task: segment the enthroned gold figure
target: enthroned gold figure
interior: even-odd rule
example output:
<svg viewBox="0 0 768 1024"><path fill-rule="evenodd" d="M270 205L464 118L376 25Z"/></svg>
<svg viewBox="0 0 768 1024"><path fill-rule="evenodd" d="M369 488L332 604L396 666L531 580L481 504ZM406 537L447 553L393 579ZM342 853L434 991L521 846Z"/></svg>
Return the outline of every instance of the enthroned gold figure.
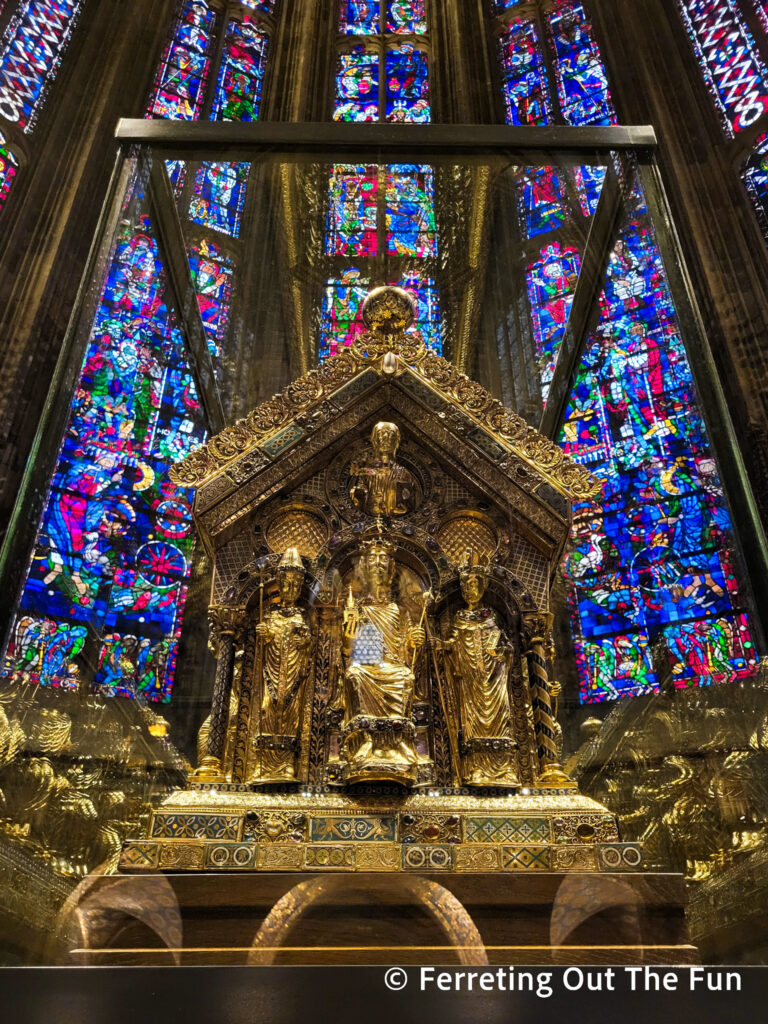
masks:
<svg viewBox="0 0 768 1024"><path fill-rule="evenodd" d="M371 437L374 454L373 465L353 464L350 470L353 481L350 494L353 503L368 515L377 516L404 515L412 508L416 492L415 482L411 473L395 460L400 442L400 431L396 424L382 421L374 426Z"/></svg>
<svg viewBox="0 0 768 1024"><path fill-rule="evenodd" d="M351 590L344 611L342 636L344 707L342 762L346 762L345 782L371 780L392 781L410 785L416 781L419 758L415 746L415 729L411 718L415 680L412 666L417 650L426 642L424 629L413 626L408 612L391 599L391 589L395 568L392 547L380 538L363 544L361 567L366 589L365 597L358 603L353 600Z"/></svg>
<svg viewBox="0 0 768 1024"><path fill-rule="evenodd" d="M482 604L487 585L486 571L471 552L467 552L467 560L460 570L460 586L467 607L455 613L449 638L442 642L450 683L454 692L455 720L448 725L455 731L461 764L461 784L517 787L515 744L508 686L511 651L505 643L494 612Z"/></svg>
<svg viewBox="0 0 768 1024"><path fill-rule="evenodd" d="M252 755L250 782L255 783L294 781L301 726L301 712L303 705L303 691L309 668L311 648L311 634L304 611L297 604L304 578L304 570L297 548L290 548L284 553L276 573L281 602L255 628L257 640L262 646L260 661L262 670L261 682L256 680L260 695L260 710L258 723L251 723L252 730L257 725L256 753Z"/></svg>

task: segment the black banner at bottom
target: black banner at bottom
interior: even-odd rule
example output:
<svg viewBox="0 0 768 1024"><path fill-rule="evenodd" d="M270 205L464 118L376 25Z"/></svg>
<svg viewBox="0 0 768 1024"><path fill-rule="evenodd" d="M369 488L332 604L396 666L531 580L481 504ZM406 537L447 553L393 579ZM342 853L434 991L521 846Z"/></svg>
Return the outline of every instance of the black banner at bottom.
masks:
<svg viewBox="0 0 768 1024"><path fill-rule="evenodd" d="M7 968L0 971L2 1021L17 1024L293 1024L316 1021L320 1024L422 1024L430 1021L535 1024L604 1020L613 1024L687 1024L713 1024L736 1019L762 1020L768 1006L768 968L736 967L488 967L277 967L77 968Z"/></svg>

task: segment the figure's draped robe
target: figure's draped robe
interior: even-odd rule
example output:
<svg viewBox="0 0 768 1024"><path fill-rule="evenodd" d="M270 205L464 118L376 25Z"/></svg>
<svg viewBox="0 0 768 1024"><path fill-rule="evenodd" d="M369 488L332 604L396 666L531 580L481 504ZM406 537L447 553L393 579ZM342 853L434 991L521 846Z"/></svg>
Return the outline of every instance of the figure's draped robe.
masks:
<svg viewBox="0 0 768 1024"><path fill-rule="evenodd" d="M268 613L265 622L273 638L263 647L263 687L261 709L261 732L263 736L298 738L301 724L300 720L302 704L301 695L302 685L306 677L310 654L310 631L302 612L296 608L278 608ZM260 767L263 778L293 778L295 757L292 751L263 748L257 756L261 762Z"/></svg>
<svg viewBox="0 0 768 1024"><path fill-rule="evenodd" d="M362 664L350 655L345 675L347 722L360 715L376 719L411 719L415 676L407 663L407 635L411 625L410 617L394 603L382 604L371 603L358 606L359 628L367 624L374 626L383 639L383 658L374 664ZM415 765L419 759L412 740L404 736L386 746L382 746L382 737L358 731L348 737L347 751L353 763L358 766L369 760L379 759L406 765Z"/></svg>
<svg viewBox="0 0 768 1024"><path fill-rule="evenodd" d="M447 661L459 713L463 742L473 748L472 741L513 740L514 736L508 686L508 659L499 660L494 654L502 637L493 612L473 612L465 609L456 613L448 646ZM514 752L479 749L490 744L474 744L475 749L463 755L462 783L487 785L517 785Z"/></svg>

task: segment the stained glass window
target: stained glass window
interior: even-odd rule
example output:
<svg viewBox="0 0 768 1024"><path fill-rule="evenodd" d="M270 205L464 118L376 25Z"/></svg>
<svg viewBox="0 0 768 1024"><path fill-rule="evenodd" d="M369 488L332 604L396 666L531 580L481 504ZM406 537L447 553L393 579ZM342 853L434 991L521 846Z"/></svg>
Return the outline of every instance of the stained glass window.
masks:
<svg viewBox="0 0 768 1024"><path fill-rule="evenodd" d="M571 589L571 611L583 701L599 701L656 690L661 675L669 674L676 687L749 677L756 666L756 655L732 565L730 520L697 399L658 252L641 199L637 198L634 215L614 247L601 300L601 320L581 362L561 438L566 450L605 481L601 499L575 508L574 546L565 566Z"/></svg>
<svg viewBox="0 0 768 1024"><path fill-rule="evenodd" d="M57 71L82 6L82 0L23 0L7 27L0 46L0 116L19 125L26 132L31 131L45 97L47 88Z"/></svg>
<svg viewBox="0 0 768 1024"><path fill-rule="evenodd" d="M204 88L209 72L215 20L215 12L206 0L187 0L173 36L160 65L156 79L154 95L149 110L149 115L162 118L192 120L199 119L204 96Z"/></svg>
<svg viewBox="0 0 768 1024"><path fill-rule="evenodd" d="M163 301L163 274L148 223L143 218L122 228L99 306L6 657L3 673L17 680L67 688L80 684L83 658L95 668L95 687L106 694L138 695L163 701L170 698L180 626L193 545L191 493L170 483L168 467L204 440L199 403L174 321Z"/></svg>
<svg viewBox="0 0 768 1024"><path fill-rule="evenodd" d="M419 332L427 346L438 354L442 354L442 324L438 290L434 281L429 277L411 276L405 278L398 282L393 282L411 293L416 303L416 313L414 330Z"/></svg>
<svg viewBox="0 0 768 1024"><path fill-rule="evenodd" d="M768 108L768 71L734 0L678 0L683 19L709 88L729 134L734 134L755 123Z"/></svg>
<svg viewBox="0 0 768 1024"><path fill-rule="evenodd" d="M763 134L757 139L752 153L743 172L743 178L749 195L754 205L756 213L764 234L768 237L768 135Z"/></svg>
<svg viewBox="0 0 768 1024"><path fill-rule="evenodd" d="M336 78L336 104L333 116L334 121L366 122L379 120L379 59L378 54L357 46L352 52L340 53Z"/></svg>
<svg viewBox="0 0 768 1024"><path fill-rule="evenodd" d="M258 118L263 79L265 70L268 36L246 15L242 20L230 21L225 45L220 66L211 115L211 119L229 121L252 121Z"/></svg>
<svg viewBox="0 0 768 1024"><path fill-rule="evenodd" d="M753 0L755 10L763 30L768 34L768 0Z"/></svg>
<svg viewBox="0 0 768 1024"><path fill-rule="evenodd" d="M386 170L386 208L387 252L392 255L421 257L427 257L436 255L436 238L433 177L432 168L409 165L394 165Z"/></svg>
<svg viewBox="0 0 768 1024"><path fill-rule="evenodd" d="M527 0L495 0L495 8L500 11L506 10L519 5Z"/></svg>
<svg viewBox="0 0 768 1024"><path fill-rule="evenodd" d="M350 255L371 257L377 255L378 168L352 165L339 165L334 167L329 189L329 210L327 223L325 248L328 255Z"/></svg>
<svg viewBox="0 0 768 1024"><path fill-rule="evenodd" d="M567 2L558 4L553 10L548 19L554 57L555 75L562 114L566 122L571 125L608 125L614 123L614 114L605 71L586 11L581 3Z"/></svg>
<svg viewBox="0 0 768 1024"><path fill-rule="evenodd" d="M539 368L542 390L542 399L546 401L556 362L558 351L567 322L580 269L580 258L577 248L561 246L556 240L542 249L537 260L529 265L527 272L527 288L530 306L537 362Z"/></svg>
<svg viewBox="0 0 768 1024"><path fill-rule="evenodd" d="M250 8L255 10L270 14L274 12L276 5L276 0L240 0L241 3Z"/></svg>
<svg viewBox="0 0 768 1024"><path fill-rule="evenodd" d="M241 214L245 198L249 164L227 162L205 163L197 170L193 184L193 193L189 208L189 216L192 221L210 229L222 232L234 237L239 235Z"/></svg>
<svg viewBox="0 0 768 1024"><path fill-rule="evenodd" d="M426 30L426 23L425 0L389 0L388 7L387 31L392 33L409 34L424 34Z"/></svg>
<svg viewBox="0 0 768 1024"><path fill-rule="evenodd" d="M362 304L371 287L371 280L357 268L349 267L341 277L327 282L324 292L321 310L319 355L320 361L334 355L344 347L353 343L358 334L365 330L362 318ZM411 331L420 333L426 345L438 354L442 353L441 319L438 291L434 281L430 278L413 275L389 283L403 287L411 293L416 303L416 319Z"/></svg>
<svg viewBox="0 0 768 1024"><path fill-rule="evenodd" d="M221 346L226 335L232 291L233 266L231 261L212 240L204 240L189 253L190 268L196 288L201 316L209 347L216 368L221 352Z"/></svg>
<svg viewBox="0 0 768 1024"><path fill-rule="evenodd" d="M518 204L521 226L525 237L530 238L563 226L568 214L568 207L562 177L553 167L546 166L526 169L521 173L518 188Z"/></svg>
<svg viewBox="0 0 768 1024"><path fill-rule="evenodd" d="M605 167L600 166L585 165L574 168L574 177L581 210L584 216L591 216L596 210L606 173Z"/></svg>
<svg viewBox="0 0 768 1024"><path fill-rule="evenodd" d="M8 148L3 134L0 131L0 209L1 209L7 197L18 168L18 163L12 151Z"/></svg>
<svg viewBox="0 0 768 1024"><path fill-rule="evenodd" d="M425 123L430 121L431 115L429 100L427 56L425 52L407 44L387 49L386 58L386 120L393 122L412 122Z"/></svg>
<svg viewBox="0 0 768 1024"><path fill-rule="evenodd" d="M431 168L418 165L367 166L361 165L336 165L331 174L324 251L331 264L321 302L319 321L319 356L322 361L353 341L362 328L361 305L373 283L398 283L409 289L415 298L417 311L415 328L435 351L441 350L441 324L436 284L420 261L431 261L437 254L434 202L434 174ZM393 0L373 3L344 0L340 4L340 30L344 35L367 36L366 44L340 54L334 120L424 122L430 121L427 53L397 37L426 34L425 0ZM350 257L355 264L347 267L336 257ZM384 62L384 82L380 77L380 53ZM380 94L386 97L383 110L380 105ZM400 265L401 276L393 280Z"/></svg>
<svg viewBox="0 0 768 1024"><path fill-rule="evenodd" d="M519 125L539 125L549 123L551 116L546 71L539 45L536 26L533 20L514 20L499 41L504 97L508 124Z"/></svg>
<svg viewBox="0 0 768 1024"><path fill-rule="evenodd" d="M321 311L319 357L321 361L336 354L340 349L353 343L356 337L364 328L362 320L362 304L370 288L370 279L363 276L358 268L350 267L337 279L328 282L324 291Z"/></svg>
<svg viewBox="0 0 768 1024"><path fill-rule="evenodd" d="M340 5L340 31L345 34L364 35L370 35L377 34L379 30L379 23L380 7L379 0L344 0Z"/></svg>

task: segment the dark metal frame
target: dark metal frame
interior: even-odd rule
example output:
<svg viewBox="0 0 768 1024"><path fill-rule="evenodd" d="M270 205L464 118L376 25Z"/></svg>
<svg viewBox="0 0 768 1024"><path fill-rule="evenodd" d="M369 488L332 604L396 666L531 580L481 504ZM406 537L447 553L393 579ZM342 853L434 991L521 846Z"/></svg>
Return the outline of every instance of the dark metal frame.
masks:
<svg viewBox="0 0 768 1024"><path fill-rule="evenodd" d="M590 229L578 281L541 428L551 439L558 436L577 366L597 315L597 303L610 251L616 237L622 209L622 165L631 159L642 183L705 418L731 510L752 593L754 622L760 648L768 637L768 546L692 287L655 158L656 136L651 126L587 127L513 127L477 125L442 125L184 122L128 119L119 121L115 134L121 148L55 374L0 559L0 620L8 630L25 572L88 338L96 296L91 286L109 253L137 152L148 176L149 202L168 279L169 299L177 315L210 432L218 432L225 422L191 278L182 229L164 163L165 159L309 162L404 162L486 164L491 156L529 166L606 164L606 179Z"/></svg>

